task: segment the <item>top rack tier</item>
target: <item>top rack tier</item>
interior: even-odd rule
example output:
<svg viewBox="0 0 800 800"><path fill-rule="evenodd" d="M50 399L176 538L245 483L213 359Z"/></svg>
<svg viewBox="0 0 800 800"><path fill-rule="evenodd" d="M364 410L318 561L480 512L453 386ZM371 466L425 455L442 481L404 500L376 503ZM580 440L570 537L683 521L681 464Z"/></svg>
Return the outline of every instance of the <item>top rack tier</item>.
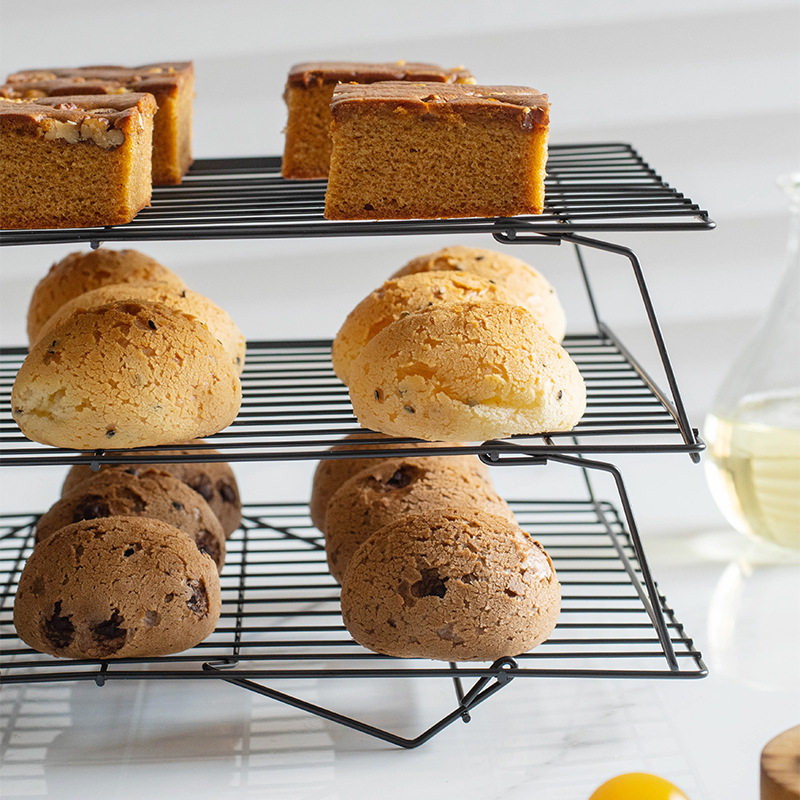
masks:
<svg viewBox="0 0 800 800"><path fill-rule="evenodd" d="M95 228L2 231L1 245L202 239L222 239L485 233L507 241L521 234L543 234L550 237L577 232L695 230L714 228L707 212L667 184L631 146L620 142L573 145L550 145L544 214L506 218L474 218L431 220L333 221L323 219L325 181L287 181L280 176L280 157L257 157L196 160L181 185L154 188L151 206L126 225Z"/></svg>

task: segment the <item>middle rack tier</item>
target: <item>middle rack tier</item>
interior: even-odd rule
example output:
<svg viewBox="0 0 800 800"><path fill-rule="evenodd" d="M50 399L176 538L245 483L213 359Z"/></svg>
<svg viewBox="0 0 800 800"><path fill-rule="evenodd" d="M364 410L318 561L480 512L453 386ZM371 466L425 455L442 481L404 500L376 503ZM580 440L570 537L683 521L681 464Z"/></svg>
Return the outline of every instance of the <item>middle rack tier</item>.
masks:
<svg viewBox="0 0 800 800"><path fill-rule="evenodd" d="M342 437L362 431L352 411L347 389L335 376L330 361L330 340L308 341L255 341L248 344L245 370L242 375L243 401L239 415L231 426L195 445L179 445L182 450L198 449L198 454L172 454L163 446L155 457L152 447L123 452L110 450L86 452L57 448L31 442L20 431L11 415L10 393L16 373L26 353L24 348L0 348L0 462L6 466L73 464L90 459L99 463L121 463L161 461L243 461L317 459L331 456L330 447L341 444ZM469 444L428 444L425 455L461 453L520 454L647 452L699 452L703 446L694 430L690 439L682 435L673 406L636 361L613 340L601 334L568 334L563 344L580 369L587 386L587 410L574 430ZM420 449L403 450L402 444L414 445L414 439L394 439L390 450L383 439L366 435L358 439L358 450L337 449L334 457L364 457L384 453L391 456L420 455ZM216 457L199 452L210 445L220 452Z"/></svg>

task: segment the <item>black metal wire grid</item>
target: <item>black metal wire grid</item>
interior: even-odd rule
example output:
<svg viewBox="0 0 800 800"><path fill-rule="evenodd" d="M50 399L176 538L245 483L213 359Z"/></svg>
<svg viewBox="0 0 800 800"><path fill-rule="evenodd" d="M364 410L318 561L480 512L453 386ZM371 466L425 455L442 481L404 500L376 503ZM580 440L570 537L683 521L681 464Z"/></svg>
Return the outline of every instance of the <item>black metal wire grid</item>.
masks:
<svg viewBox="0 0 800 800"><path fill-rule="evenodd" d="M708 212L667 184L630 144L620 143L550 145L545 209L543 215L477 219L358 221L327 221L323 216L326 181L288 181L280 177L281 157L206 159L196 161L180 186L154 188L151 207L142 210L130 224L100 228L3 231L0 235L1 245L115 241L312 237L333 236L488 233L512 238L517 233L563 234L568 232L688 230L713 228Z"/></svg>
<svg viewBox="0 0 800 800"><path fill-rule="evenodd" d="M331 453L328 448L341 442L343 436L359 432L346 389L334 375L330 362L330 341L284 342L250 342L243 377L243 403L238 417L229 428L205 440L220 452L217 456L169 454L169 447L154 457L152 447L121 453L113 450L85 453L35 444L23 436L11 415L10 390L25 353L24 348L0 348L0 462L7 466L78 463L88 458L99 463L190 460L205 461L288 460L314 458L419 455L421 451L402 447L414 443L412 439L396 439L389 451L384 440L367 435L358 440L359 448ZM467 445L428 445L425 455L457 453L518 453L521 447L526 453L697 452L703 446L696 439L687 443L682 436L674 407L631 356L604 334L567 335L564 345L580 368L588 389L587 411L574 431ZM182 446L201 451L203 444Z"/></svg>
<svg viewBox="0 0 800 800"><path fill-rule="evenodd" d="M641 565L626 527L611 503L575 500L510 502L520 524L543 543L553 559L562 585L562 612L554 634L535 650L491 664L473 663L450 664L419 659L398 659L369 652L352 641L341 620L338 587L328 572L322 538L309 522L306 505L277 503L247 506L241 530L229 540L227 560L221 577L223 608L217 629L206 641L183 653L155 658L122 659L114 661L62 660L32 651L17 638L13 624L13 600L19 575L32 546L36 515L22 514L0 518L0 586L4 587L0 611L1 671L5 683L90 680L102 685L106 680L142 679L221 679L406 747L415 747L516 677L701 678L707 673L702 657L662 594L657 595L671 646L669 656L651 619ZM458 704L454 711L419 737L407 740L265 686L264 681L303 678L328 679L407 679L422 677L453 678ZM461 680L474 679L476 683L465 692Z"/></svg>

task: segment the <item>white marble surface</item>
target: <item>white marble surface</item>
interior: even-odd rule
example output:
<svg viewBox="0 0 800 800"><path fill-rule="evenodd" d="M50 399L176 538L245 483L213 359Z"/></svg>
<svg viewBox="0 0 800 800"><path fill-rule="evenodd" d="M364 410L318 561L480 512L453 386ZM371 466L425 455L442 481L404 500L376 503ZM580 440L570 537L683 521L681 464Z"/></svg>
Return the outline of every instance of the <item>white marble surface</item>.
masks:
<svg viewBox="0 0 800 800"><path fill-rule="evenodd" d="M797 2L675 0L667 6L615 0L552 5L463 0L458 9L411 0L400 14L395 3L307 1L301 24L296 5L243 0L232 7L203 0L145 1L125 7L76 1L3 5L0 63L3 73L39 62L120 61L194 57L198 66L197 154L207 156L275 152L280 146L282 76L288 63L318 56L466 61L487 82L528 82L548 90L554 99L553 141L631 140L671 182L711 210L720 227L712 234L614 236L635 248L645 267L692 421L700 425L724 370L765 308L780 271L787 215L773 177L797 166L798 101L790 77L797 74ZM7 686L0 693L0 793L3 798L270 798L298 800L497 798L509 796L583 800L606 778L625 771L651 771L673 780L694 800L751 800L757 796L758 751L769 738L800 720L800 642L797 563L769 564L746 540L726 528L705 487L702 468L679 456L627 456L619 459L656 578L708 662L711 676L701 681L516 680L474 712L471 724L456 723L419 750L403 752L221 682L156 682ZM250 338L330 337L351 305L411 256L448 244L451 240L411 238L325 242L154 243L146 249L232 313ZM412 736L449 709L452 689L435 681L350 683L306 680L276 686ZM24 342L24 312L35 280L71 247L36 247L0 251L0 342ZM593 255L604 315L639 357L653 365L652 349L626 265ZM311 464L237 466L245 501L306 498ZM48 507L57 493L64 469L3 470L0 510L34 510ZM590 322L571 254L566 247L528 254L558 287L574 332ZM563 469L494 470L496 482L507 496L560 496L572 489ZM79 56L70 29L77 23L83 31ZM760 143L742 159L742 142Z"/></svg>

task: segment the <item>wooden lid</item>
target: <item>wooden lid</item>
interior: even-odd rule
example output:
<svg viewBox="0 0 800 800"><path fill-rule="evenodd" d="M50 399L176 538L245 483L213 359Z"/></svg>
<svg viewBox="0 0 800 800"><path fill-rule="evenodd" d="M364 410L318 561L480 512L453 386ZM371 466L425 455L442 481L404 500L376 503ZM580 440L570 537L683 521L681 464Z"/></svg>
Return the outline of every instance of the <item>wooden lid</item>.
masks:
<svg viewBox="0 0 800 800"><path fill-rule="evenodd" d="M767 743L761 754L761 800L797 800L800 796L800 724L780 734Z"/></svg>

